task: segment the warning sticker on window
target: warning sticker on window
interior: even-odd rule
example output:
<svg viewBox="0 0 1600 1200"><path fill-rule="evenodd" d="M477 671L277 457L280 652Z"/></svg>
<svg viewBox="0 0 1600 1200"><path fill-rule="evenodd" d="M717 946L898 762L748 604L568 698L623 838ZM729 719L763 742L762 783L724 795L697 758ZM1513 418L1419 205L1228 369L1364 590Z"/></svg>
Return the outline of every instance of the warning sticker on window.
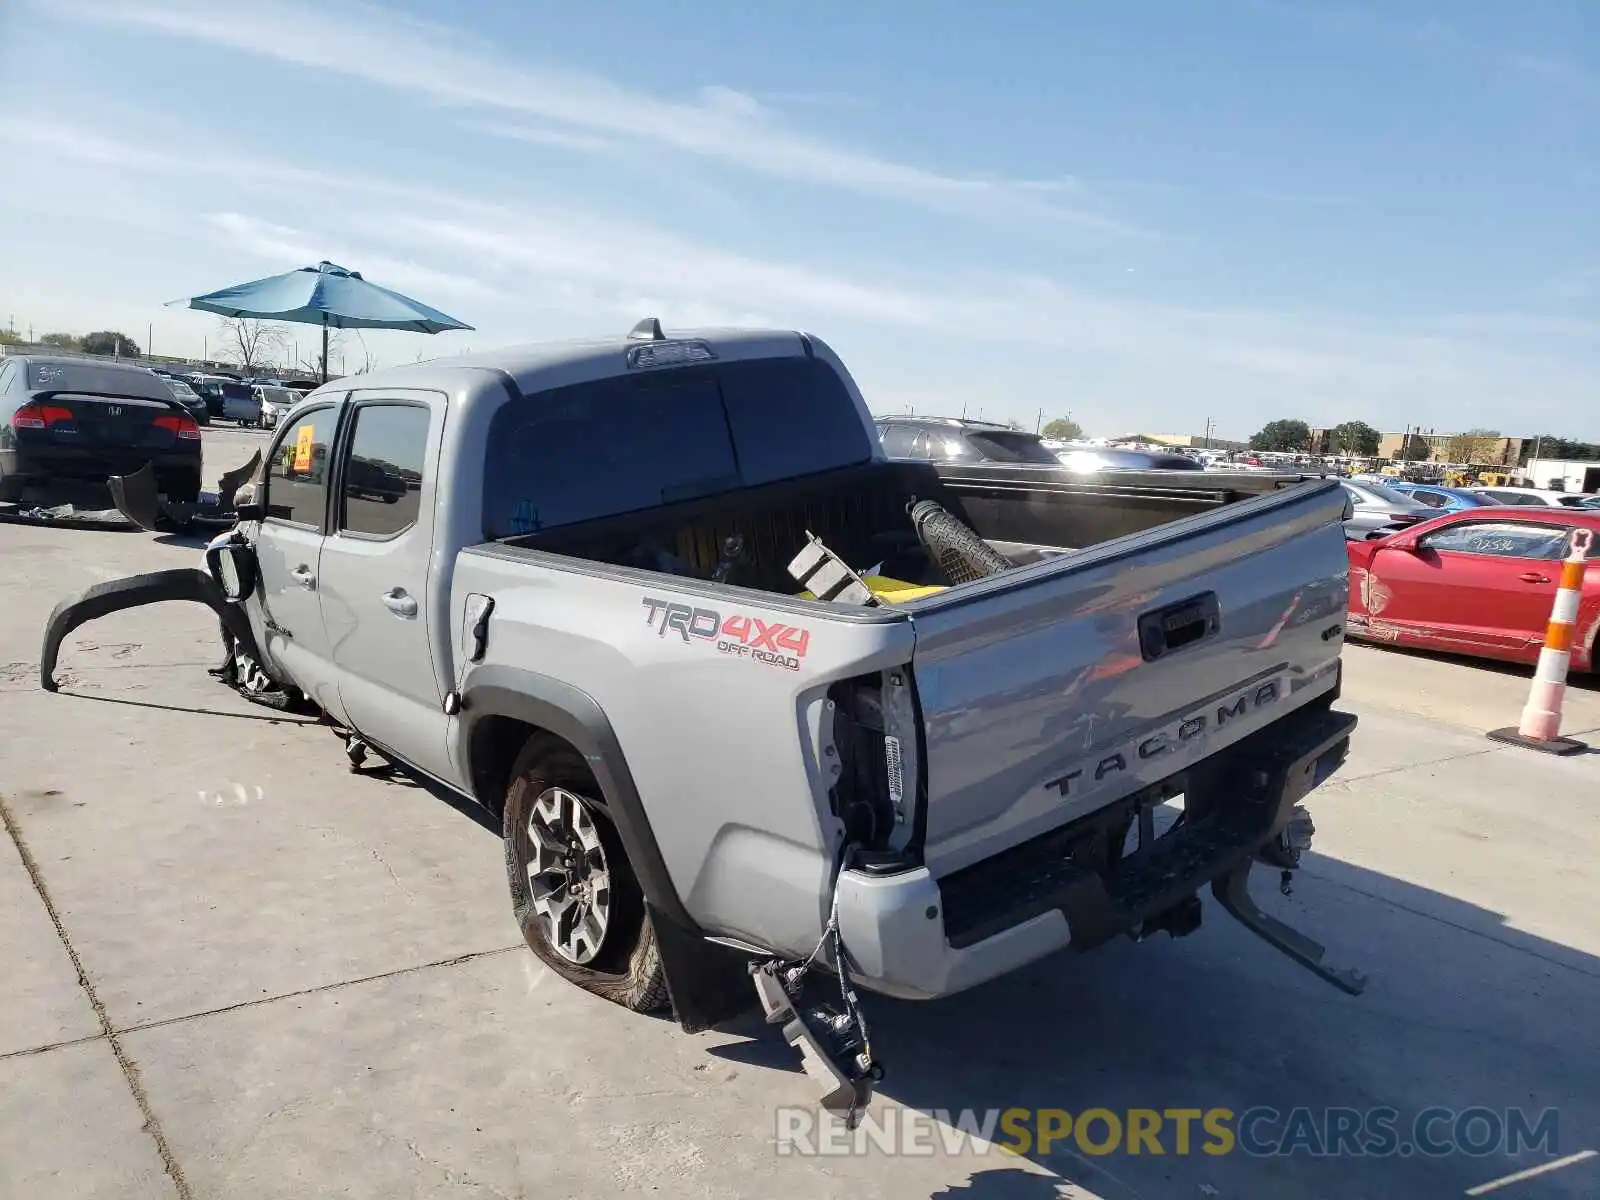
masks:
<svg viewBox="0 0 1600 1200"><path fill-rule="evenodd" d="M301 426L297 431L292 468L296 472L307 472L311 469L313 454L313 443L315 435L315 427L309 423Z"/></svg>

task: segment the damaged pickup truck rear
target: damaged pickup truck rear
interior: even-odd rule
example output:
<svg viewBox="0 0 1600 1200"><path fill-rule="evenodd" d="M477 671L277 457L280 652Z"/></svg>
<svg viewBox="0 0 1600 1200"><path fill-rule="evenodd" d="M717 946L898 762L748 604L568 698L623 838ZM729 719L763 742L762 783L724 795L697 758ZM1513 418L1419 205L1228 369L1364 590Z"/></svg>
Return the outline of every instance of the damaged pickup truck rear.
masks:
<svg viewBox="0 0 1600 1200"><path fill-rule="evenodd" d="M514 915L532 951L564 978L638 1011L669 1005L692 1030L759 1003L824 1085L826 1104L855 1112L879 1074L853 987L905 998L945 997L1063 949L1089 950L1116 936L1187 935L1200 926L1202 889L1268 942L1346 991L1360 991L1361 976L1325 965L1321 946L1257 910L1246 887L1253 863L1292 871L1310 834L1300 801L1342 763L1356 719L1337 710L1346 590L1345 495L1335 482L1279 476L1134 471L1086 477L1031 464L966 466L887 460L856 384L824 342L796 332L722 331L668 336L650 319L625 337L419 363L324 385L283 420L237 527L211 545L208 568L104 584L58 607L45 640L45 687L62 637L81 620L155 599L200 599L223 617L230 682L258 700L319 707L345 736L353 767L370 752L470 798L500 819Z"/></svg>

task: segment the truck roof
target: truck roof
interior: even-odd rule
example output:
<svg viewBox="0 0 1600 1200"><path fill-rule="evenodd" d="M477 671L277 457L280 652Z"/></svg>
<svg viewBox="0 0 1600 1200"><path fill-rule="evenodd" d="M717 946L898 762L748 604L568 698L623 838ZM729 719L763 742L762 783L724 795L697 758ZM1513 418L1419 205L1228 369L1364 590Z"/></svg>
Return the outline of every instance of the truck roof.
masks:
<svg viewBox="0 0 1600 1200"><path fill-rule="evenodd" d="M451 373L466 370L487 370L508 374L525 394L629 371L628 353L664 356L659 366L694 361L690 347L701 347L717 360L798 356L808 353L808 345L821 345L805 334L792 330L709 328L675 331L669 336L654 318L645 318L629 334L600 339L582 339L523 344L425 360L331 381L312 394L384 387L446 387Z"/></svg>

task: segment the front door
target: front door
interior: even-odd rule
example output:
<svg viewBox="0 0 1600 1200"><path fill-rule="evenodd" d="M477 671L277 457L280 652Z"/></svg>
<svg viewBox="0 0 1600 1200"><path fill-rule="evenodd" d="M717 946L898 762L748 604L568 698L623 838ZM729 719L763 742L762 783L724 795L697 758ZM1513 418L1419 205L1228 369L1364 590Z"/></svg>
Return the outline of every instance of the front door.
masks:
<svg viewBox="0 0 1600 1200"><path fill-rule="evenodd" d="M319 575L331 473L331 453L339 410L336 402L305 411L278 436L265 464L264 515L256 542L261 600L258 613L252 613L255 635L270 668L304 691L315 702L336 716L341 713L330 652L319 601Z"/></svg>
<svg viewBox="0 0 1600 1200"><path fill-rule="evenodd" d="M442 689L436 670L431 631L434 616L447 619L447 610L435 614L430 574L433 534L434 477L446 408L442 394L418 391L353 393L345 434L341 435L337 491L332 508L332 528L322 550L320 597L342 701L350 725L377 746L391 749L428 773L452 783ZM448 588L447 576L433 582Z"/></svg>

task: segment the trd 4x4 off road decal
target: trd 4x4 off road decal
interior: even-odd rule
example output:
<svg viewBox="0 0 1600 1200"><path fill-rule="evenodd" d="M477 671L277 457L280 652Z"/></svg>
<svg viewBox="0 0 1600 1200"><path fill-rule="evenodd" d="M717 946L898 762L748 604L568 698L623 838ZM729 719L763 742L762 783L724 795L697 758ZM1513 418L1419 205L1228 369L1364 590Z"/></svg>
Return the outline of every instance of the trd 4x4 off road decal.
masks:
<svg viewBox="0 0 1600 1200"><path fill-rule="evenodd" d="M809 645L809 631L795 626L738 613L725 617L715 610L647 597L642 600L647 610L647 625L663 637L676 632L686 644L701 641L712 643L718 652L790 670L798 670Z"/></svg>

